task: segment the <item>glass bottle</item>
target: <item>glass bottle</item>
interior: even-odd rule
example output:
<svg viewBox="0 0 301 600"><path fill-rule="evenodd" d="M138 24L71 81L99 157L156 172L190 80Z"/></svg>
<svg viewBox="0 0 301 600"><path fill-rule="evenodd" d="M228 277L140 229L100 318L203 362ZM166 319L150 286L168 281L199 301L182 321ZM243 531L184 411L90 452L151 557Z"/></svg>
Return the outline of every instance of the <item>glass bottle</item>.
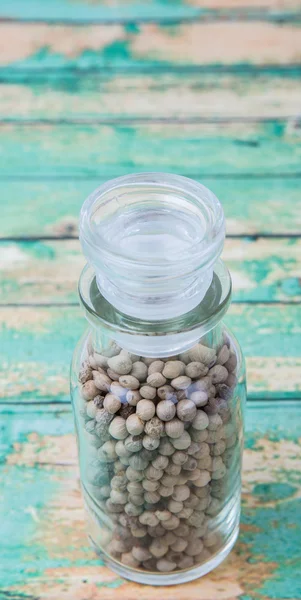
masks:
<svg viewBox="0 0 301 600"><path fill-rule="evenodd" d="M195 181L175 175L156 173L143 173L115 179L98 188L83 204L80 220L80 240L88 262L80 278L79 295L89 327L77 346L72 363L71 388L79 455L81 483L86 510L89 540L106 564L122 576L138 582L161 585L185 582L203 575L218 565L232 549L238 534L240 510L241 464L243 445L243 412L245 400L245 366L238 342L221 321L230 304L231 278L220 258L225 236L224 216L221 204L209 190Z"/></svg>

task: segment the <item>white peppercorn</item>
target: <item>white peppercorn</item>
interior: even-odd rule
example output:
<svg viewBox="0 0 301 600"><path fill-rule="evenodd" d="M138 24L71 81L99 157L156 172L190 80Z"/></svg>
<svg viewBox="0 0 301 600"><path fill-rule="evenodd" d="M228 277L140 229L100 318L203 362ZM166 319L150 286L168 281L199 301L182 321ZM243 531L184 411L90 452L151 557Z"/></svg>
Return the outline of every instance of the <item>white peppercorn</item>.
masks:
<svg viewBox="0 0 301 600"><path fill-rule="evenodd" d="M173 499L170 499L167 506L170 512L175 514L180 513L180 512L183 508L183 504L181 501L177 501Z"/></svg>
<svg viewBox="0 0 301 600"><path fill-rule="evenodd" d="M193 441L199 443L201 443L207 440L208 436L208 431L207 429L201 430L196 430L192 428L190 430L190 434Z"/></svg>
<svg viewBox="0 0 301 600"><path fill-rule="evenodd" d="M182 502L188 499L190 495L190 488L186 485L175 485L173 494L172 495L173 500L175 500L179 502Z"/></svg>
<svg viewBox="0 0 301 600"><path fill-rule="evenodd" d="M131 372L129 373L133 376L138 379L139 382L141 383L145 381L148 373L148 369L146 364L141 361L137 361L133 363Z"/></svg>
<svg viewBox="0 0 301 600"><path fill-rule="evenodd" d="M156 409L154 403L149 400L145 399L141 399L137 404L136 408L136 412L137 416L139 416L142 421L147 421L153 417Z"/></svg>
<svg viewBox="0 0 301 600"><path fill-rule="evenodd" d="M165 423L165 429L166 435L170 438L174 439L178 438L182 436L184 432L184 423L178 419L176 418L175 418Z"/></svg>
<svg viewBox="0 0 301 600"><path fill-rule="evenodd" d="M154 450L158 448L160 444L160 440L157 438L151 437L148 435L144 435L142 442L143 446L145 449L150 451Z"/></svg>
<svg viewBox="0 0 301 600"><path fill-rule="evenodd" d="M164 473L163 470L160 470L155 468L151 465L146 469L145 474L148 480L149 479L155 481L160 480Z"/></svg>
<svg viewBox="0 0 301 600"><path fill-rule="evenodd" d="M138 414L131 414L126 420L126 427L129 434L134 435L138 435L142 433L144 429L144 424L142 420L136 415Z"/></svg>
<svg viewBox="0 0 301 600"><path fill-rule="evenodd" d="M139 452L142 448L143 444L142 443L142 436L135 436L129 435L125 440L124 444L126 449L130 452Z"/></svg>
<svg viewBox="0 0 301 600"><path fill-rule="evenodd" d="M120 408L121 406L121 402L119 398L111 393L110 393L105 396L103 404L104 408L111 414L115 414Z"/></svg>
<svg viewBox="0 0 301 600"><path fill-rule="evenodd" d="M215 480L223 478L227 471L227 469L223 462L219 468L213 471L211 476L213 480Z"/></svg>
<svg viewBox="0 0 301 600"><path fill-rule="evenodd" d="M121 440L125 439L128 435L128 432L126 426L126 420L121 417L118 416L114 418L110 424L109 428L109 432L112 437L116 439Z"/></svg>
<svg viewBox="0 0 301 600"><path fill-rule="evenodd" d="M94 381L92 380L88 380L82 387L82 388L81 392L84 399L84 400L88 401L89 400L93 400L93 398L99 394L99 390Z"/></svg>
<svg viewBox="0 0 301 600"><path fill-rule="evenodd" d="M151 554L148 549L140 546L134 546L132 549L132 554L135 559L140 562L146 560L151 557Z"/></svg>
<svg viewBox="0 0 301 600"><path fill-rule="evenodd" d="M195 405L193 401L187 399L185 400L181 400L177 405L177 415L180 420L184 422L188 422L193 420L196 415L197 411L196 405Z"/></svg>
<svg viewBox="0 0 301 600"><path fill-rule="evenodd" d="M127 489L127 479L125 475L126 474L120 474L114 476L111 481L111 488L114 489L124 491Z"/></svg>
<svg viewBox="0 0 301 600"><path fill-rule="evenodd" d="M176 378L171 381L171 385L177 390L185 390L190 386L191 382L191 378L186 376L181 376Z"/></svg>
<svg viewBox="0 0 301 600"><path fill-rule="evenodd" d="M163 498L171 496L173 492L174 487L172 486L166 486L162 484L159 486L159 490L158 490L160 494Z"/></svg>
<svg viewBox="0 0 301 600"><path fill-rule="evenodd" d="M203 543L200 539L190 540L185 550L185 552L187 555L192 557L200 553L203 549Z"/></svg>
<svg viewBox="0 0 301 600"><path fill-rule="evenodd" d="M201 407L206 405L208 401L208 395L206 391L195 391L190 394L190 400L194 403L196 407Z"/></svg>
<svg viewBox="0 0 301 600"><path fill-rule="evenodd" d="M147 467L149 463L147 460L143 459L140 453L133 453L129 458L129 464L134 470L138 471L142 471Z"/></svg>
<svg viewBox="0 0 301 600"><path fill-rule="evenodd" d="M139 388L141 389L139 390L142 397L143 398L150 400L152 400L155 398L156 394L156 388L153 387L149 385L145 385Z"/></svg>
<svg viewBox="0 0 301 600"><path fill-rule="evenodd" d="M211 474L206 470L202 470L201 473L200 477L196 480L194 482L194 486L199 487L203 487L207 485L211 479Z"/></svg>
<svg viewBox="0 0 301 600"><path fill-rule="evenodd" d="M154 480L144 479L142 482L142 486L145 491L152 491L152 492L156 491L159 487L159 485L160 485L158 480Z"/></svg>
<svg viewBox="0 0 301 600"><path fill-rule="evenodd" d="M165 486L168 487L173 487L177 482L177 477L175 476L169 475L165 473L162 477L160 483Z"/></svg>
<svg viewBox="0 0 301 600"><path fill-rule="evenodd" d="M192 379L195 379L201 377L206 376L208 372L208 367L202 363L200 362L194 362L196 361L188 363L188 364L185 368L185 374Z"/></svg>
<svg viewBox="0 0 301 600"><path fill-rule="evenodd" d="M176 515L172 514L170 518L166 520L162 521L162 526L167 530L175 530L179 527L180 523L180 520Z"/></svg>
<svg viewBox="0 0 301 600"><path fill-rule="evenodd" d="M112 381L118 381L119 379L119 374L114 372L113 370L108 368L106 373Z"/></svg>
<svg viewBox="0 0 301 600"><path fill-rule="evenodd" d="M137 404L140 399L141 401L141 396L138 390L129 390L126 394L126 401L127 401L129 405L135 407Z"/></svg>
<svg viewBox="0 0 301 600"><path fill-rule="evenodd" d="M112 382L110 378L104 373L100 373L99 371L93 371L93 379L96 386L99 390L107 392L111 389L110 388Z"/></svg>
<svg viewBox="0 0 301 600"><path fill-rule="evenodd" d="M119 398L122 399L125 397L126 393L126 389L121 386L118 382L113 381L110 386L110 392Z"/></svg>
<svg viewBox="0 0 301 600"><path fill-rule="evenodd" d="M209 455L208 455L203 458L200 458L198 461L198 468L201 470L207 470L211 471L212 469L212 457Z"/></svg>
<svg viewBox="0 0 301 600"><path fill-rule="evenodd" d="M230 372L232 372L236 369L237 363L237 358L235 353L230 353L229 359L224 364L225 368Z"/></svg>
<svg viewBox="0 0 301 600"><path fill-rule="evenodd" d="M170 399L174 399L175 397L175 390L169 385L165 385L161 387L160 386L157 390L157 393L158 397L162 400Z"/></svg>
<svg viewBox="0 0 301 600"><path fill-rule="evenodd" d="M184 554L178 563L178 567L181 569L187 569L193 566L194 562L192 557L185 555Z"/></svg>
<svg viewBox="0 0 301 600"><path fill-rule="evenodd" d="M148 375L151 375L155 373L162 373L164 366L165 363L161 360L155 360L149 365L148 370Z"/></svg>
<svg viewBox="0 0 301 600"><path fill-rule="evenodd" d="M175 404L171 401L173 400L163 400L158 403L156 409L157 415L161 421L165 421L163 422L169 421L174 418L174 417L176 413L176 409Z"/></svg>
<svg viewBox="0 0 301 600"><path fill-rule="evenodd" d="M130 494L138 494L143 493L143 481L142 483L137 481L131 481L127 483L127 489L129 493Z"/></svg>
<svg viewBox="0 0 301 600"><path fill-rule="evenodd" d="M129 481L142 481L144 477L143 472L140 470L134 469L133 467L129 466L128 466L126 470L126 475Z"/></svg>
<svg viewBox="0 0 301 600"><path fill-rule="evenodd" d="M163 373L155 372L154 372L147 377L147 384L155 388L158 388L165 385L166 381L166 378L161 374Z"/></svg>
<svg viewBox="0 0 301 600"><path fill-rule="evenodd" d="M165 534L166 533L164 529L160 523L159 524L153 527L152 526L148 526L147 529L149 535L153 538L162 538Z"/></svg>
<svg viewBox="0 0 301 600"><path fill-rule="evenodd" d="M167 572L173 571L176 567L177 566L175 562L170 561L166 559L162 558L163 559L158 560L156 564L157 569L158 571Z"/></svg>
<svg viewBox="0 0 301 600"><path fill-rule="evenodd" d="M131 535L136 538L142 538L146 536L147 535L147 531L146 527L142 526L138 527L135 527L131 528ZM143 496L142 498L142 502L144 502Z"/></svg>
<svg viewBox="0 0 301 600"><path fill-rule="evenodd" d="M188 432L184 430L184 431L181 436L175 439L172 439L172 443L175 449L176 448L178 450L183 450L188 448L191 442L191 440L190 436Z"/></svg>
<svg viewBox="0 0 301 600"><path fill-rule="evenodd" d="M88 362L83 362L83 363L80 369L78 377L79 381L83 384L87 382L88 380L92 379L92 369Z"/></svg>
<svg viewBox="0 0 301 600"><path fill-rule="evenodd" d="M160 494L155 491L156 492L145 492L144 497L145 501L150 504L155 504L159 502L161 497Z"/></svg>
<svg viewBox="0 0 301 600"><path fill-rule="evenodd" d="M217 364L210 369L209 374L211 378L213 384L217 384L222 383L226 381L228 377L228 373L227 369L223 366Z"/></svg>
<svg viewBox="0 0 301 600"><path fill-rule="evenodd" d="M124 375L129 374L132 369L132 362L129 355L125 352L126 353L121 353L108 359L108 364L109 368L120 375Z"/></svg>
<svg viewBox="0 0 301 600"><path fill-rule="evenodd" d="M163 542L161 537L160 539L154 539L149 547L149 550L154 557L156 558L160 558L166 554L168 550L168 545Z"/></svg>
<svg viewBox="0 0 301 600"><path fill-rule="evenodd" d="M131 375L123 375L119 377L119 382L121 386L126 388L129 390L136 390L139 388L140 384L139 380L133 376Z"/></svg>
<svg viewBox="0 0 301 600"><path fill-rule="evenodd" d="M176 476L180 474L181 470L181 466L170 462L168 466L165 469L165 473L170 474L168 475Z"/></svg>
<svg viewBox="0 0 301 600"><path fill-rule="evenodd" d="M224 345L219 351L217 355L217 364L223 365L228 361L230 357L230 353L229 349L227 345Z"/></svg>
<svg viewBox="0 0 301 600"><path fill-rule="evenodd" d="M149 436L153 438L160 438L162 435L164 431L164 425L160 419L158 417L154 416L149 420L145 423L145 433Z"/></svg>
<svg viewBox="0 0 301 600"><path fill-rule="evenodd" d="M169 463L169 461L168 457L160 455L158 455L152 462L152 466L157 469L162 470L166 469Z"/></svg>
<svg viewBox="0 0 301 600"><path fill-rule="evenodd" d="M175 452L175 450L173 446L169 440L164 438L160 440L159 450L158 448L158 450L161 455L170 456Z"/></svg>
<svg viewBox="0 0 301 600"><path fill-rule="evenodd" d="M177 516L181 519L185 519L185 520L189 518L193 512L193 508L183 507L181 511L179 512L178 512Z"/></svg>
<svg viewBox="0 0 301 600"><path fill-rule="evenodd" d="M174 543L170 546L172 551L179 552L184 552L188 544L188 541L184 539L178 538L177 538Z"/></svg>
<svg viewBox="0 0 301 600"><path fill-rule="evenodd" d="M128 502L123 508L127 515L132 516L140 516L143 511L143 507L141 506L137 506L130 502Z"/></svg>
<svg viewBox="0 0 301 600"><path fill-rule="evenodd" d="M215 350L207 347L201 344L196 344L193 348L189 350L189 356L192 362L193 361L200 362L207 366L208 366L214 363L216 359L216 355Z"/></svg>
<svg viewBox="0 0 301 600"><path fill-rule="evenodd" d="M163 369L163 376L169 379L174 379L184 374L185 370L185 365L186 364L181 361L177 360L168 360L165 364L164 368Z"/></svg>
<svg viewBox="0 0 301 600"><path fill-rule="evenodd" d="M209 423L209 420L207 414L203 411L199 409L196 414L192 422L192 427L197 430L202 430L207 428Z"/></svg>
<svg viewBox="0 0 301 600"><path fill-rule="evenodd" d="M188 458L187 453L183 452L179 450L180 451L175 451L172 457L172 462L176 465L184 465Z"/></svg>
<svg viewBox="0 0 301 600"><path fill-rule="evenodd" d="M93 400L89 400L86 406L86 412L88 417L92 419L94 419L96 415L96 413L98 409L97 405L95 404Z"/></svg>
<svg viewBox="0 0 301 600"><path fill-rule="evenodd" d="M97 452L98 459L102 461L114 461L117 457L117 455L115 449L115 443L112 441L107 441L101 446Z"/></svg>
<svg viewBox="0 0 301 600"><path fill-rule="evenodd" d="M120 504L126 504L128 500L128 494L125 492L119 491L121 490L112 489L110 495L111 500L113 503Z"/></svg>
<svg viewBox="0 0 301 600"><path fill-rule="evenodd" d="M146 525L153 527L154 527L159 524L159 520L158 518L153 512L149 511L145 511L139 516L139 520L141 524Z"/></svg>

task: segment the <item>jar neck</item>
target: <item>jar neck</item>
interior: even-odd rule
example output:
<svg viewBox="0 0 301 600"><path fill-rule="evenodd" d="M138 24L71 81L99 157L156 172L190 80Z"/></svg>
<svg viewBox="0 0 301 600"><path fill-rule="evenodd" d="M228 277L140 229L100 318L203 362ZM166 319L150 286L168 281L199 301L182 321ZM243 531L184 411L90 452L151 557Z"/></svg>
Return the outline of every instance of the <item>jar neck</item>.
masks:
<svg viewBox="0 0 301 600"><path fill-rule="evenodd" d="M218 200L207 188L187 178L159 173L144 173L111 180L93 193L83 205L80 222L80 238L84 253L95 272L97 287L104 298L119 311L135 318L154 321L176 318L191 311L201 303L212 283L215 265L222 251L225 234L223 210Z"/></svg>
<svg viewBox="0 0 301 600"><path fill-rule="evenodd" d="M176 355L187 350L202 338L210 343L210 336L218 334L220 322L229 307L231 296L231 278L223 262L219 260L215 267L211 285L202 301L191 311L176 318L161 320L145 320L134 318L119 311L102 295L98 288L94 271L91 267L86 266L80 278L79 289L80 300L87 319L92 327L95 346L105 347L108 339L113 340L120 346L135 354L152 357L160 357Z"/></svg>

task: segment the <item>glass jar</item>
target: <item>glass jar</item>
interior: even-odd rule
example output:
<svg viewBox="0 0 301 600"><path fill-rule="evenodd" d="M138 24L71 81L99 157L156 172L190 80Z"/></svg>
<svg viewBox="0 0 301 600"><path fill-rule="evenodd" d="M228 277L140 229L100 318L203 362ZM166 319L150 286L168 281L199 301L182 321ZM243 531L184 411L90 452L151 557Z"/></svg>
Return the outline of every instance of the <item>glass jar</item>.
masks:
<svg viewBox="0 0 301 600"><path fill-rule="evenodd" d="M228 271L220 259L225 233L222 207L216 197L205 187L184 177L154 173L147 173L118 178L102 186L86 200L81 211L80 238L88 263L81 276L78 295L90 326L77 346L73 358L71 387L78 445L81 482L86 511L90 541L105 563L122 576L138 582L161 585L185 582L203 575L218 565L230 551L238 535L240 510L241 464L243 445L243 413L245 398L245 370L243 358L237 341L221 320L230 303L231 281Z"/></svg>

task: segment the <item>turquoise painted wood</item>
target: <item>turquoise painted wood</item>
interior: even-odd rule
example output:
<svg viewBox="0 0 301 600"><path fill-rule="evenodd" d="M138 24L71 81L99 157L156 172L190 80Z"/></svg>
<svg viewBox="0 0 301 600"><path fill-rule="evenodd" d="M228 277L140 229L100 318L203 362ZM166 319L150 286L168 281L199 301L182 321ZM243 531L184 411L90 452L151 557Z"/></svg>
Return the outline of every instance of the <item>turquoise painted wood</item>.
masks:
<svg viewBox="0 0 301 600"><path fill-rule="evenodd" d="M162 600L298 600L301 596L300 509L301 481L300 424L301 369L300 248L301 215L300 196L300 89L301 75L300 0L263 0L255 4L247 0L105 0L30 0L13 0L0 7L0 192L3 207L0 225L0 480L1 493L0 600L120 600L153 600L158 590L125 582L100 564L88 546L85 533L68 388L69 364L74 347L86 324L76 302L75 280L83 263L76 238L78 214L82 200L108 177L146 169L167 170L193 176L213 190L224 204L229 235L224 255L234 278L234 301L226 321L241 341L246 357L249 385L241 535L233 553L219 569L198 582L158 591Z"/></svg>
<svg viewBox="0 0 301 600"><path fill-rule="evenodd" d="M1 598L49 598L54 596L63 600L76 599L114 600L124 598L133 600L141 595L145 600L151 600L158 591L162 600L170 600L170 588L152 588L126 582L105 568L89 547L85 536L83 510L78 484L76 449L73 433L73 420L69 407L60 408L49 404L47 407L3 407L1 411L2 437L2 462L0 470L4 492L0 514L3 527L0 541L2 570L0 576ZM255 403L248 405L246 424L246 441L241 531L239 540L229 558L217 570L200 581L172 588L172 598L182 600L185 596L197 600L201 591L210 600L221 597L233 600L291 599L300 597L299 568L301 564L300 540L301 530L300 514L301 466L301 453L298 441L301 403Z"/></svg>
<svg viewBox="0 0 301 600"><path fill-rule="evenodd" d="M1 370L0 397L2 402L13 402L17 403L30 402L69 402L69 366L74 348L86 326L81 310L74 306L46 306L29 307L15 306L0 307L0 360ZM249 398L300 398L301 394L301 309L300 305L246 304L233 304L227 314L225 321L239 339L247 360Z"/></svg>
<svg viewBox="0 0 301 600"><path fill-rule="evenodd" d="M0 14L2 19L14 19L24 21L37 21L79 23L93 23L102 22L109 23L123 21L127 22L138 21L174 22L178 20L211 19L255 19L275 21L292 21L300 18L300 4L297 0L285 3L279 3L279 7L274 7L272 2L266 1L261 2L259 7L252 7L249 2L242 0L236 3L237 8L230 2L210 2L182 0L173 3L168 0L151 0L143 2L134 0L125 2L79 2L67 0L56 0L46 3L41 0L31 0L29 5L20 0L12 0L10 3L1 7Z"/></svg>
<svg viewBox="0 0 301 600"><path fill-rule="evenodd" d="M73 26L53 25L43 23L25 24L16 22L0 23L1 52L0 77L11 71L39 73L45 69L83 72L87 70L132 71L159 70L188 69L211 71L213 67L223 70L243 71L249 64L251 72L278 72L280 68L300 67L300 23L294 21L285 24L239 21L228 22L207 22L181 23L177 25L147 24L127 24Z"/></svg>
<svg viewBox="0 0 301 600"><path fill-rule="evenodd" d="M0 243L0 306L8 303L17 305L49 303L61 304L68 303L78 303L77 283L85 261L78 240L40 240L34 241L4 242ZM233 284L233 302L301 302L301 267L299 258L301 253L301 244L299 238L271 238L248 238L227 239L222 257L231 272Z"/></svg>
<svg viewBox="0 0 301 600"><path fill-rule="evenodd" d="M0 227L0 238L50 236L56 238L62 236L77 236L78 217L81 205L85 198L104 181L105 177L92 177L78 178L76 174L67 178L60 178L55 176L44 179L31 163L33 175L29 176L25 173L18 179L16 174L10 178L0 177L0 196L6 208L1 214ZM231 235L263 234L268 235L299 235L301 231L301 179L296 176L283 177L279 176L245 176L204 177L199 174L196 178L213 191L223 204L227 222L227 232ZM181 168L181 174L187 174Z"/></svg>
<svg viewBox="0 0 301 600"><path fill-rule="evenodd" d="M180 173L194 177L205 177L211 175L232 175L240 177L247 174L263 176L267 174L290 175L299 174L301 161L301 131L297 124L284 121L265 123L237 123L175 124L165 125L159 124L137 125L43 125L31 127L24 125L5 125L1 126L0 149L2 159L0 165L0 178L6 177L15 178L16 174L23 177L63 177L76 178L97 177L108 178L132 172L157 171Z"/></svg>
<svg viewBox="0 0 301 600"><path fill-rule="evenodd" d="M157 120L170 121L234 120L291 119L293 123L299 110L301 90L301 69L297 69L270 73L252 74L246 69L236 73L199 72L188 73L184 70L176 72L161 69L151 72L136 72L111 73L101 70L92 74L88 71L80 73L57 69L34 74L26 71L9 70L2 74L0 82L0 121L12 122L20 120L30 123L35 122L55 122L55 120L89 122L113 122L144 121L148 122Z"/></svg>

